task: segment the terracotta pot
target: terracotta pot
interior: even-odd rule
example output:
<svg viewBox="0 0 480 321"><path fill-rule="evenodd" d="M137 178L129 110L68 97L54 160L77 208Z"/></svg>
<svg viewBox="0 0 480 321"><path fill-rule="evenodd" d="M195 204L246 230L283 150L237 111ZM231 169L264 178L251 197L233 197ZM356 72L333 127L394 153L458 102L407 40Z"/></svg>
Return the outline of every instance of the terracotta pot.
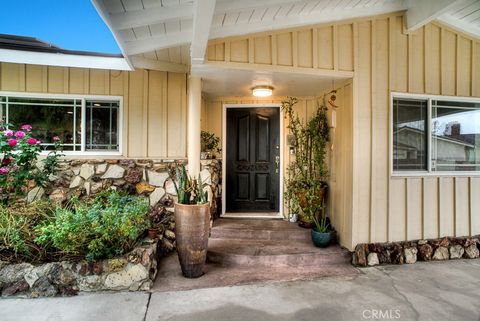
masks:
<svg viewBox="0 0 480 321"><path fill-rule="evenodd" d="M154 228L149 228L148 231L148 236L150 239L154 239L157 238L158 234L158 229Z"/></svg>
<svg viewBox="0 0 480 321"><path fill-rule="evenodd" d="M208 240L210 229L210 208L209 204L195 205L188 205L175 203L175 230L177 251L183 275L188 278L196 278L202 276L205 263L208 245Z"/></svg>

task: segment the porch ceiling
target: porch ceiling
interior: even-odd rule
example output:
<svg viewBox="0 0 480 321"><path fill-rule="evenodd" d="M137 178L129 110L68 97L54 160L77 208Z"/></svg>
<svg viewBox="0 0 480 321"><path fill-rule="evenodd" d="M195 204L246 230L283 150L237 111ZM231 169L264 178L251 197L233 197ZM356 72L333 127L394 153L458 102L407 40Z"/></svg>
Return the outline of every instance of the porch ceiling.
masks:
<svg viewBox="0 0 480 321"><path fill-rule="evenodd" d="M200 68L195 68L195 74L201 77L203 81L203 85L202 92L208 97L231 97L233 96L244 97L252 95L251 89L255 86L260 85L268 85L274 87L273 96L317 96L328 89L334 88L335 83L348 78L304 74L285 72L232 69L226 69L205 65Z"/></svg>
<svg viewBox="0 0 480 321"><path fill-rule="evenodd" d="M480 0L264 0L260 1L256 0L91 0L104 20L110 28L125 56L134 66L151 69L184 72L188 71L190 64L203 63L206 46L209 39L219 38L293 27L316 24L406 10L407 30L412 31L433 20L439 20L465 32L480 38Z"/></svg>

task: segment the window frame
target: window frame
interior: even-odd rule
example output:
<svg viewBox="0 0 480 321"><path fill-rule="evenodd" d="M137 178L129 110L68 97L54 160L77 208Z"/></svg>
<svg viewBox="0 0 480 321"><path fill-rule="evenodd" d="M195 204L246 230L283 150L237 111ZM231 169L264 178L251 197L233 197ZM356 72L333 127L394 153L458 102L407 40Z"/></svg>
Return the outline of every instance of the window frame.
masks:
<svg viewBox="0 0 480 321"><path fill-rule="evenodd" d="M81 101L81 130L82 134L81 137L81 151L63 151L62 153L66 156L119 156L123 155L123 128L124 124L123 115L123 96L97 95L71 94L36 93L26 92L22 92L0 91L0 96L5 96L23 98L55 99L76 99ZM118 101L119 105L118 118L118 151L99 151L101 150L90 151L86 150L86 100L109 101ZM48 155L51 151L42 151L40 155Z"/></svg>
<svg viewBox="0 0 480 321"><path fill-rule="evenodd" d="M480 103L480 98L460 96L450 96L397 92L392 91L390 95L389 122L388 129L389 127L389 168L391 177L426 177L430 176L435 177L444 176L448 177L461 176L475 176L480 177L480 171L432 171L432 135L431 131L432 111L432 101L435 100L451 101L456 102L463 102ZM395 98L427 100L427 118L428 126L427 137L428 141L427 146L427 155L428 159L427 166L427 170L407 171L395 171L393 167L393 154L394 150L393 137L393 116L394 100Z"/></svg>

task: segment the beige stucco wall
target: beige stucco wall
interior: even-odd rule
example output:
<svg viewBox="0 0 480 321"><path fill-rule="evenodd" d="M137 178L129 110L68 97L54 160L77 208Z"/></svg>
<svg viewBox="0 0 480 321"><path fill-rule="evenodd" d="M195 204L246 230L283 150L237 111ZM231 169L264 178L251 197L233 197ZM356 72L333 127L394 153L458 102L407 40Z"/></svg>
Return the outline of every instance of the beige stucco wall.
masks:
<svg viewBox="0 0 480 321"><path fill-rule="evenodd" d="M0 63L0 91L51 93L67 94L104 95L123 96L123 155L129 157L154 158L186 158L187 76L183 74L144 70L137 70L133 72L43 66L5 63Z"/></svg>
<svg viewBox="0 0 480 321"><path fill-rule="evenodd" d="M340 145L352 147L342 152L353 155L342 174L353 182L335 190L333 198L352 194L352 205L342 200L345 233L340 242L351 250L357 243L397 241L446 236L462 236L480 234L480 177L442 176L408 177L392 177L388 168L391 156L389 138L390 92L424 93L443 95L480 97L480 41L436 23L431 23L410 34L404 33L402 13L352 21L210 41L207 54L208 64L248 69L305 72L322 75L344 75L349 72L353 72L352 108L350 113L341 111L342 124L338 123L337 133ZM214 129L222 125L214 118ZM333 156L345 160L344 154ZM347 171L351 165L352 172Z"/></svg>

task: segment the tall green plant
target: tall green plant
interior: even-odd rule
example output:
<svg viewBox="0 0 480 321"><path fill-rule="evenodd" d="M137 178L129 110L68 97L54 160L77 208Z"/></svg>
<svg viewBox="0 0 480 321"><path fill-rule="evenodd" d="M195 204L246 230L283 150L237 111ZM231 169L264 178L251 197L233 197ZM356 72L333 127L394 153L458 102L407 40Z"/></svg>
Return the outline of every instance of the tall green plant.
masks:
<svg viewBox="0 0 480 321"><path fill-rule="evenodd" d="M204 190L205 184L203 184L200 174L198 175L198 179L192 178L189 176L184 165L177 164L175 171L175 175L171 175L173 171L170 171L170 178L174 185L177 195L179 204L204 204L208 202L208 193Z"/></svg>
<svg viewBox="0 0 480 321"><path fill-rule="evenodd" d="M294 97L288 97L282 104L282 108L289 122L288 127L293 138L294 158L288 168L288 174L285 197L290 204L299 204L306 216L312 218L320 213L323 200L322 188L326 187L326 182L328 177L327 156L327 148L330 137L325 97L317 107L315 114L307 122L302 122L297 112L293 108L298 103L298 99Z"/></svg>

